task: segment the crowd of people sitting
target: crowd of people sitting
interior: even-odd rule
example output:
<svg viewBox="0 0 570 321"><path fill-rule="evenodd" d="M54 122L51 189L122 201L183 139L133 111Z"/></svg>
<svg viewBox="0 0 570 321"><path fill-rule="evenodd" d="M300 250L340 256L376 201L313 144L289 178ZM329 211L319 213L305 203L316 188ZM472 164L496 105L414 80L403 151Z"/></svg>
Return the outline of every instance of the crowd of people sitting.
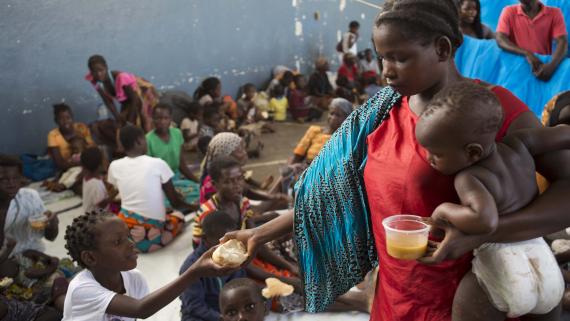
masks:
<svg viewBox="0 0 570 321"><path fill-rule="evenodd" d="M251 320L262 320L268 311L287 312L303 310L303 291L296 251L290 234L259 247L256 257L245 268L222 268L211 261L213 249L226 233L263 225L279 216L278 211L290 209L293 184L354 109L378 93L386 83L375 49L356 50L359 24L353 20L337 46L341 64L336 73L331 73L328 58L318 57L309 77L283 66L276 67L265 91L250 83L244 84L236 97L224 94L221 79L214 77L205 78L192 95L159 93L149 81L127 72L110 70L103 56L89 56L87 80L99 94L111 117L88 125L75 121L71 106L61 103L52 106L56 128L48 133L47 151L58 170L56 178L44 181L42 187L55 193L70 189L82 198L82 214L65 231L66 248L72 259L59 259L45 254L42 239L54 241L59 233L58 216L47 210L38 192L25 186L21 161L10 156L0 154L0 278L0 320L130 320L150 316L180 296L182 320L233 320L236 315L249 315ZM467 35L483 39L495 38L503 49L526 56L537 78L549 80L567 48L565 29L556 12L536 1L522 1L521 10L531 19L540 15L548 16L557 23L546 39L557 41L553 62L546 64L537 61L536 54L552 53L552 48L541 51L529 49L521 33L519 9L505 9L496 35L481 23L479 0L457 0L461 31ZM277 177L256 181L245 167L250 157L259 157L263 150L259 135L275 132L275 122L291 121L301 123L319 121L326 112L328 122L310 126L293 151L288 163ZM151 293L143 276L137 269L137 254L161 250L184 232L190 222L192 226L192 251L181 266L179 278ZM350 291L339 297L329 307L330 311L360 311L369 314L376 281L371 277L361 284L358 291ZM261 295L259 284L272 277L293 286L300 299L296 305L284 304L278 299L266 301ZM543 125L570 124L570 96L565 92L554 98L545 108ZM560 264L570 263L570 240L552 243ZM564 307L570 309L570 294L564 296ZM564 282L570 284L570 274L564 269ZM392 79L389 69L383 73Z"/></svg>

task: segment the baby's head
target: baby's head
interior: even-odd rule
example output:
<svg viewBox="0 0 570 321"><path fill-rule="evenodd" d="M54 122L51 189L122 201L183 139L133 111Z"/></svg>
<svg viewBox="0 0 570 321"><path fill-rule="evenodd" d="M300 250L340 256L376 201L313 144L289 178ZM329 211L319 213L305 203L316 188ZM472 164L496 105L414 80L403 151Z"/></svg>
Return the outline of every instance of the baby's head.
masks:
<svg viewBox="0 0 570 321"><path fill-rule="evenodd" d="M237 278L239 279L234 279L225 285L221 291L219 300L221 319L224 321L263 321L268 312L264 299L261 293L261 288L253 280L245 278Z"/></svg>
<svg viewBox="0 0 570 321"><path fill-rule="evenodd" d="M128 271L137 267L137 255L134 244L131 240L129 230L126 224L118 217L108 212L91 212L82 215L74 219L72 223L67 227L65 235L66 244L65 246L73 260L81 266L90 270L104 270L112 272Z"/></svg>
<svg viewBox="0 0 570 321"><path fill-rule="evenodd" d="M220 239L227 233L236 230L238 227L238 223L229 216L226 212L222 211L215 211L207 215L203 218L201 222L201 226L203 234L202 239L203 244L208 248L210 248L218 244Z"/></svg>
<svg viewBox="0 0 570 321"><path fill-rule="evenodd" d="M482 86L469 81L462 81L447 87L440 91L432 100L420 117L416 127L416 135L418 142L428 151L428 161L432 167L446 175L452 175L488 156L493 150L496 136L502 123L503 117L502 107L494 94Z"/></svg>
<svg viewBox="0 0 570 321"><path fill-rule="evenodd" d="M72 154L81 154L87 147L87 143L85 139L83 137L76 135L70 139L69 143Z"/></svg>
<svg viewBox="0 0 570 321"><path fill-rule="evenodd" d="M104 157L102 151L97 147L89 147L85 151L81 153L80 160L81 165L85 171L91 174L98 174L103 171L104 163Z"/></svg>

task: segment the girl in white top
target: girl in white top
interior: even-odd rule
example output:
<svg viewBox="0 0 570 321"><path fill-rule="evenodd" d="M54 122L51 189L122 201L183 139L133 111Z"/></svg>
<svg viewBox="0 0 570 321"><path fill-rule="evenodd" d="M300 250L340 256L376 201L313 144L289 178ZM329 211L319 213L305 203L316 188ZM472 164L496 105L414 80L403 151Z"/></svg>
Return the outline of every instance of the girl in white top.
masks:
<svg viewBox="0 0 570 321"><path fill-rule="evenodd" d="M70 283L64 303L64 321L133 321L138 318L145 319L157 312L181 294L184 289L201 277L214 277L234 272L230 269L218 267L210 258L215 247L209 250L184 273L174 281L155 291L150 293L146 281L140 272L135 269L137 265L137 253L126 224L120 219L109 213L88 213L74 219L73 223L66 230L66 247L71 257L84 268Z"/></svg>

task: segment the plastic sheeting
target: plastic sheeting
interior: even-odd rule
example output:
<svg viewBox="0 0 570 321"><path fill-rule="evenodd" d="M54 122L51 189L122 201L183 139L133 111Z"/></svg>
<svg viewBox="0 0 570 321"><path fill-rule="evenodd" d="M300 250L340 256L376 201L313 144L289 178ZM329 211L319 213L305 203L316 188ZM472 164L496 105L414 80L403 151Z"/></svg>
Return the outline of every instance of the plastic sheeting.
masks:
<svg viewBox="0 0 570 321"><path fill-rule="evenodd" d="M507 88L528 105L531 110L538 116L542 113L543 107L552 97L561 92L570 89L570 60L566 59L561 63L552 78L547 82L539 81L532 73L529 65L524 57L508 53L500 49L494 40L479 40L466 36L463 44L456 53L456 63L461 73L466 77L478 79ZM550 56L538 56L545 62L550 61Z"/></svg>

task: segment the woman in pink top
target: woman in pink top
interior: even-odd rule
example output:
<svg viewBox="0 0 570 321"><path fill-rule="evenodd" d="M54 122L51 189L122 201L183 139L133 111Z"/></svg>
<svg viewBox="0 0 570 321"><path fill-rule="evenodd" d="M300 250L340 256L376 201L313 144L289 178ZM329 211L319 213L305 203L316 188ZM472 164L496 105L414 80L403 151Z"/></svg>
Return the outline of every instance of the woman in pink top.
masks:
<svg viewBox="0 0 570 321"><path fill-rule="evenodd" d="M152 109L158 102L158 94L152 84L142 78L126 72L114 71L109 71L107 64L103 56L97 55L92 55L88 61L88 65L90 72L85 77L94 87L100 95L103 101L118 123L120 128L126 123L131 123L142 128L147 132L152 129L152 124L151 119ZM120 102L121 107L120 111L117 110L114 101Z"/></svg>

